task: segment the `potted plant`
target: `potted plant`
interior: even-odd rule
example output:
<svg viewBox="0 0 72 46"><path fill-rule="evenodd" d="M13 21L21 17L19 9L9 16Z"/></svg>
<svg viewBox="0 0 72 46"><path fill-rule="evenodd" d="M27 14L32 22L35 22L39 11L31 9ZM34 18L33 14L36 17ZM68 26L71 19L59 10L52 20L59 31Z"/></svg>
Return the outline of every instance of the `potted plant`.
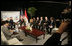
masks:
<svg viewBox="0 0 72 46"><path fill-rule="evenodd" d="M31 17L30 22L34 22L33 21L32 17L35 15L35 11L38 10L34 7L30 7L29 9L28 7L28 13Z"/></svg>

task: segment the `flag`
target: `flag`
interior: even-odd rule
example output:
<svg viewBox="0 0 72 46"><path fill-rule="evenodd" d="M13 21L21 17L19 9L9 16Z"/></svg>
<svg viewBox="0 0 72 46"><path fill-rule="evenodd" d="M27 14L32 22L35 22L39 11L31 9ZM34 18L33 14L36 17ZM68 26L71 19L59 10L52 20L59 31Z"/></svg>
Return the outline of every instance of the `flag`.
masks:
<svg viewBox="0 0 72 46"><path fill-rule="evenodd" d="M28 18L27 13L25 8L25 12L24 19L26 23L26 27L28 23Z"/></svg>
<svg viewBox="0 0 72 46"><path fill-rule="evenodd" d="M25 17L28 19L27 13L25 8Z"/></svg>
<svg viewBox="0 0 72 46"><path fill-rule="evenodd" d="M21 18L23 18L24 14L23 15L23 11L22 8L20 14L21 12L20 17Z"/></svg>

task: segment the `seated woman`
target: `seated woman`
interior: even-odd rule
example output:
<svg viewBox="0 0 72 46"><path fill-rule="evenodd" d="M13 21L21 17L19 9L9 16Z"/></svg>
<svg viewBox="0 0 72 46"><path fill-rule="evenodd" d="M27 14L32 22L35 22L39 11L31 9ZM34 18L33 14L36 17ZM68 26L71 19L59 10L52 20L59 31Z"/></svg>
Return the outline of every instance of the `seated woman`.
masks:
<svg viewBox="0 0 72 46"><path fill-rule="evenodd" d="M49 29L50 27L50 32L49 32L51 35L52 30L55 26L55 22L53 17L51 17L50 20Z"/></svg>

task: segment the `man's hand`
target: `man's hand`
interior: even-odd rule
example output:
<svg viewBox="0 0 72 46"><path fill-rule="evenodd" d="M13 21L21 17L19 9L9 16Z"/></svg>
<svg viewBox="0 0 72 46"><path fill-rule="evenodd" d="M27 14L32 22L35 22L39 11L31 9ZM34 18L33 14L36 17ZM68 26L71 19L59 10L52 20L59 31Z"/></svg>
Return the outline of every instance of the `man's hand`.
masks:
<svg viewBox="0 0 72 46"><path fill-rule="evenodd" d="M41 23L37 24L40 25L40 24Z"/></svg>
<svg viewBox="0 0 72 46"><path fill-rule="evenodd" d="M47 23L44 23L45 26Z"/></svg>
<svg viewBox="0 0 72 46"><path fill-rule="evenodd" d="M13 30L10 30L10 32L13 32Z"/></svg>

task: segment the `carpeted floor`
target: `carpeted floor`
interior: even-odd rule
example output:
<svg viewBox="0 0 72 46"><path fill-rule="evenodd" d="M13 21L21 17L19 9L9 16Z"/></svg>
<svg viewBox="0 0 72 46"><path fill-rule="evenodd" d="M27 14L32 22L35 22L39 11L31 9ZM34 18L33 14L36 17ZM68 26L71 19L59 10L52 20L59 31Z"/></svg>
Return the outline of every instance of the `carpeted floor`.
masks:
<svg viewBox="0 0 72 46"><path fill-rule="evenodd" d="M21 34L21 37L25 40L21 41L19 42L21 42L25 45L43 45L48 39L49 38L53 35L46 34L45 36L45 39L43 39L43 35L39 36L38 38L38 42L36 44L36 39L28 35L27 38L23 32L21 32L20 36Z"/></svg>
<svg viewBox="0 0 72 46"><path fill-rule="evenodd" d="M43 35L39 36L38 38L38 42L36 44L36 39L28 35L27 36L26 38L24 31L23 33L23 31L19 31L21 32L17 35L21 35L20 36L23 40L24 41L19 41L23 43L23 45L44 45L44 44L52 35L53 34L49 35L51 34L45 34L45 39L43 39ZM66 38L62 43L61 45L64 45L68 43L68 38ZM64 32L61 37L62 40L65 36L67 36L68 33L66 32Z"/></svg>

